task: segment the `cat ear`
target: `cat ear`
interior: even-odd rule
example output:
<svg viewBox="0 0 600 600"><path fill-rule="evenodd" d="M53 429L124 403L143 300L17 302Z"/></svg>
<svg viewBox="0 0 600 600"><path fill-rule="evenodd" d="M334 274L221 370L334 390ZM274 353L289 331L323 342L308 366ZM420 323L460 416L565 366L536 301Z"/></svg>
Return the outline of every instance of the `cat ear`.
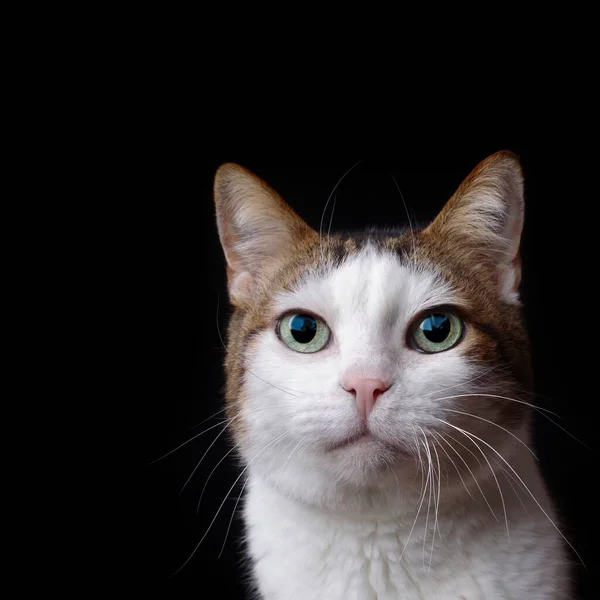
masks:
<svg viewBox="0 0 600 600"><path fill-rule="evenodd" d="M256 175L234 163L226 163L217 170L214 185L214 195L219 236L226 257L229 295L233 304L242 305L251 298L261 275L276 267L298 247L308 237L317 235L287 204L278 194Z"/></svg>
<svg viewBox="0 0 600 600"><path fill-rule="evenodd" d="M500 292L508 301L517 301L521 273L519 249L524 217L523 178L518 158L510 152L503 151L492 155L480 163L463 182L458 189L426 231L446 246L451 245L452 252L471 264L490 269L495 273Z"/></svg>

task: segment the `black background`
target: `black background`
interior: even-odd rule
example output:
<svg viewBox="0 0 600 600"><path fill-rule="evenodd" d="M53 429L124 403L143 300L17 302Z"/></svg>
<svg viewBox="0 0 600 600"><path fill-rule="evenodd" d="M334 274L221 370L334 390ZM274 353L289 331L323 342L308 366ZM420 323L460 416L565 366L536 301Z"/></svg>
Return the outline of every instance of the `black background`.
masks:
<svg viewBox="0 0 600 600"><path fill-rule="evenodd" d="M523 275L522 296L532 339L538 403L562 415L561 426L595 449L599 326L595 287L597 283L595 200L598 196L589 152L572 143L504 140L498 144L431 145L424 149L403 146L400 138L386 150L361 149L351 156L324 140L314 152L271 144L266 152L250 145L204 145L201 135L195 141L185 140L185 132L176 137L178 143L157 145L158 157L144 173L143 197L136 212L135 229L141 234L135 244L131 278L142 292L134 314L143 314L142 333L132 352L140 356L143 368L131 392L136 422L131 430L137 453L130 473L137 495L130 517L137 525L133 536L128 569L138 591L147 590L161 597L244 598L240 505L220 558L219 554L240 487L236 486L200 547L182 570L172 575L186 561L206 531L240 470L232 454L223 461L207 484L198 515L195 510L207 476L232 445L225 434L215 443L181 495L181 488L220 428L215 428L155 464L148 464L217 421L220 415L196 426L222 408L223 354L217 323L223 332L229 310L226 294L224 264L214 221L211 180L220 163L233 160L254 171L272 185L312 227L318 228L325 202L340 177L357 161L362 160L338 186L332 228L360 228L366 225L406 225L406 215L392 173L412 214L419 222L431 219L473 167L490 153L500 149L510 149L520 155L526 179L526 224L522 243ZM592 538L596 513L593 497L597 474L594 450L589 450L543 419L536 420L536 443L550 488L559 505L569 536L588 566L576 570L581 599L598 597L596 555Z"/></svg>

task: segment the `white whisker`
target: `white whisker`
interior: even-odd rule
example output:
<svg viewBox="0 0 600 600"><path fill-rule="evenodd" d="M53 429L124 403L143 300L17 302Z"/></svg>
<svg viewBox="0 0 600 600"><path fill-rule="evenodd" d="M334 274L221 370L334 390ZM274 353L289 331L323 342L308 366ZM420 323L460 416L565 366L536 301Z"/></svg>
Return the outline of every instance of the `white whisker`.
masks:
<svg viewBox="0 0 600 600"><path fill-rule="evenodd" d="M499 466L500 470L509 484L513 491L516 496L523 507L523 508L528 516L529 512L516 488L511 480L514 479L512 475L505 470L502 466Z"/></svg>
<svg viewBox="0 0 600 600"><path fill-rule="evenodd" d="M486 442L473 434L468 434L463 430L453 425L446 423L446 424L451 426L465 434L474 437L483 443L496 453L501 460L505 463L514 474L519 482L523 485L524 489L528 492L531 497L556 530L577 556L585 568L587 568L581 557L572 544L567 539L537 500L525 483L513 468L496 449Z"/></svg>
<svg viewBox="0 0 600 600"><path fill-rule="evenodd" d="M460 414L478 419L484 421L497 427L501 429L510 435L525 447L532 455L535 459L539 461L538 457L536 455L531 448L517 436L516 435L500 425L492 421L479 416L468 413L461 411L450 409L443 409L449 412Z"/></svg>
<svg viewBox="0 0 600 600"><path fill-rule="evenodd" d="M228 451L225 454L217 463L213 468L206 479L204 484L198 501L197 506L196 514L198 514L202 499L208 484L212 476L219 466L227 457L230 454L235 450L240 447L241 443L242 442L238 442ZM209 447L200 460L201 462L212 446L215 443L219 436L218 436ZM287 421L287 417L281 417L274 422ZM192 474L188 480L190 479L199 465L199 462Z"/></svg>
<svg viewBox="0 0 600 600"><path fill-rule="evenodd" d="M428 506L424 530L423 549L422 557L423 563L423 568L425 568L425 548L428 531L429 514L431 502L431 498L433 487L433 481L431 481L430 486L428 502ZM430 451L428 442L425 434L422 429L424 437L425 447L426 453L428 460L429 472L434 480L434 475ZM434 531L435 534L435 528Z"/></svg>
<svg viewBox="0 0 600 600"><path fill-rule="evenodd" d="M440 432L436 432L441 438L457 455L463 462L468 470L475 484L479 490L486 504L490 510L495 519L499 522L499 520L492 508L479 483L476 477L469 466L466 462L462 456L446 439ZM476 455L469 449L460 442L451 436L447 432L446 435L465 448L469 452L471 453L481 467L481 463Z"/></svg>
<svg viewBox="0 0 600 600"><path fill-rule="evenodd" d="M255 460L259 456L268 448L289 433L292 430L286 430L263 447L248 463L233 483L219 507L208 528L190 555L186 560L170 577L172 577L185 567L193 557L200 546L208 534L232 491L239 480Z"/></svg>
<svg viewBox="0 0 600 600"><path fill-rule="evenodd" d="M552 415L559 419L563 418L556 413L549 410L521 400L504 396L491 394L473 392L473 393L450 396L445 397L435 398L436 401L441 400L457 399L463 397L486 397L506 400L522 404L530 407L536 411L573 439L590 451L594 451L591 447L554 420L548 415Z"/></svg>
<svg viewBox="0 0 600 600"><path fill-rule="evenodd" d="M297 451L292 461L291 460L290 466L294 464L298 459L301 454L311 447L311 441L309 440L306 444Z"/></svg>
<svg viewBox="0 0 600 600"><path fill-rule="evenodd" d="M204 434L213 429L222 425L226 421L220 421L220 422L210 427L195 435L172 450L168 452L160 457L149 463L149 465L154 464L159 461L165 458ZM227 423L226 427L231 424L234 420L240 417L242 415L238 415L227 420Z"/></svg>
<svg viewBox="0 0 600 600"><path fill-rule="evenodd" d="M473 392L473 393L454 395L445 397L435 398L435 401L456 399L466 397L484 397L507 400L522 404L530 407L539 412L545 416L546 412L554 415L560 418L556 413L527 402L510 397L492 394L484 393L479 393Z"/></svg>
<svg viewBox="0 0 600 600"><path fill-rule="evenodd" d="M190 429L194 429L199 426L213 418L217 415L222 413L226 411L228 407L225 407L220 410L214 413L200 422L190 427Z"/></svg>
<svg viewBox="0 0 600 600"><path fill-rule="evenodd" d="M445 431L445 435L451 439L462 447L473 456L476 461L481 468L482 464L477 455L470 449L461 442L454 437L449 433ZM472 440L468 440L471 441L472 443Z"/></svg>
<svg viewBox="0 0 600 600"><path fill-rule="evenodd" d="M420 501L418 509L414 520L412 526L410 530L402 551L398 560L400 562L407 548L412 534L417 522L423 503L429 481L430 472L428 471L427 477L424 488L422 488L422 492Z"/></svg>
<svg viewBox="0 0 600 600"><path fill-rule="evenodd" d="M221 556L225 547L228 536L239 502L243 495L244 490L248 482L250 477L247 476L245 481L240 492L240 494L236 500L232 513L225 535L223 543L221 549L217 558L221 558Z"/></svg>
<svg viewBox="0 0 600 600"><path fill-rule="evenodd" d="M185 488L194 475L200 465L210 450L217 441L226 430L230 423L228 423L225 426L214 439L212 442L203 454L198 462L192 471L190 475L180 490L179 495L183 492Z"/></svg>
<svg viewBox="0 0 600 600"><path fill-rule="evenodd" d="M300 397L297 393L293 393L292 391L287 390L268 381L255 374L255 373L249 370L246 371L261 381L277 389L295 397Z"/></svg>
<svg viewBox="0 0 600 600"><path fill-rule="evenodd" d="M335 193L338 187L347 175L357 166L365 159L361 159L353 165L343 174L335 185L326 202L321 218L319 229L320 247L321 259L324 260L323 247L323 223L327 208L332 197Z"/></svg>
<svg viewBox="0 0 600 600"><path fill-rule="evenodd" d="M588 445L581 440L547 415L542 413L542 417L543 416L569 436L590 451L594 450ZM558 415L555 415L559 418L562 418Z"/></svg>
<svg viewBox="0 0 600 600"><path fill-rule="evenodd" d="M401 198L407 217L411 233L411 237L413 253L413 261L415 260L416 250L416 238L411 218L406 201L397 182L397 181L392 173L388 171L388 173L392 179Z"/></svg>
<svg viewBox="0 0 600 600"><path fill-rule="evenodd" d="M451 462L454 466L457 473L468 495L472 498L474 498L473 497L464 480L461 473L456 464L442 445L440 445L441 450L443 450L446 455ZM437 437L441 435L432 430L432 434Z"/></svg>
<svg viewBox="0 0 600 600"><path fill-rule="evenodd" d="M438 519L439 507L441 488L441 469L440 465L439 456L436 449L434 440L432 438L432 447L435 453L438 467L438 483L437 498L435 506L435 519L434 523L432 541L430 553L430 558L428 568L428 575L431 568L432 561L432 557L433 553L435 540L436 526L438 531L441 537L441 533L439 530L439 524Z"/></svg>
<svg viewBox="0 0 600 600"><path fill-rule="evenodd" d="M424 477L424 473L422 457L420 451L420 447L418 438L416 430L412 424L415 445L417 452L419 463L419 471L421 475L421 491L423 491ZM413 479L413 483L417 476L415 473L415 478Z"/></svg>
<svg viewBox="0 0 600 600"><path fill-rule="evenodd" d="M424 395L424 397L430 397L453 388L460 387L465 387L481 379L490 373L498 369L503 369L507 368L500 365L496 365L477 375L465 381L449 386L439 389L435 390Z"/></svg>
<svg viewBox="0 0 600 600"><path fill-rule="evenodd" d="M330 234L336 205L337 198L337 194L335 194L331 212L328 230L327 234L328 250L328 263L331 264L331 238Z"/></svg>
<svg viewBox="0 0 600 600"><path fill-rule="evenodd" d="M207 477L204 484L198 501L197 506L196 514L199 514L199 510L203 496L209 481L214 473L222 462L235 450L241 445L238 443L225 453L224 455L217 463L213 468Z"/></svg>
<svg viewBox="0 0 600 600"><path fill-rule="evenodd" d="M505 519L507 533L507 537L509 540L509 530L507 514L506 507L503 494L498 480L493 468L486 455L481 448L475 441L471 439L472 443L477 447L483 456L487 463L498 488L503 508ZM447 422L441 419L436 419L448 425L449 425L465 435L466 438L476 437L476 439L480 439L466 431Z"/></svg>

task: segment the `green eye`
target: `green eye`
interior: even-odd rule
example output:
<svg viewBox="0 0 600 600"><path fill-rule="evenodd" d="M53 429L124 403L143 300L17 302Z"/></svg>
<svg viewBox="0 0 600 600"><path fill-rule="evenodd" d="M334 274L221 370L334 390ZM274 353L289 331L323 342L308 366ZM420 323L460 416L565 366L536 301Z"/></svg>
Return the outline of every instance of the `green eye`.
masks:
<svg viewBox="0 0 600 600"><path fill-rule="evenodd" d="M463 331L463 324L461 319L455 314L451 312L431 312L420 318L414 325L411 332L412 343L420 350L427 353L438 353L449 349L455 345L460 341Z"/></svg>
<svg viewBox="0 0 600 600"><path fill-rule="evenodd" d="M311 315L305 314L290 314L283 317L279 323L278 332L281 339L288 347L295 351L303 353L312 353L317 352L324 348L328 341L330 336L330 331L327 325L320 319Z"/></svg>

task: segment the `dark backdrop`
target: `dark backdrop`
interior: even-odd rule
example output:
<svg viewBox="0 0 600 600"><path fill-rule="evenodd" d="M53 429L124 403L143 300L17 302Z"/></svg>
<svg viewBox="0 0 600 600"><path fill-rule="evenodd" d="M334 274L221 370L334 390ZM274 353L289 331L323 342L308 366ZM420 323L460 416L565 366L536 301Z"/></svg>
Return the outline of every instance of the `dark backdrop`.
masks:
<svg viewBox="0 0 600 600"><path fill-rule="evenodd" d="M598 339L595 201L597 197L593 165L583 165L588 152L573 145L506 143L490 145L431 147L422 151L361 152L353 156L338 152L292 153L276 147L267 152L230 147L225 150L197 149L202 140L174 158L168 145L160 148L156 169L145 172L144 194L136 213L136 230L142 234L135 247L131 276L143 291L138 312L143 315L143 331L134 352L142 356L143 369L131 395L136 419L131 433L137 449L131 474L138 494L130 519L137 524L129 554L134 587L167 598L243 598L242 532L238 509L225 540L240 488L235 486L206 535L217 510L240 471L232 453L216 469L204 489L208 476L232 445L225 434L216 441L181 493L181 489L220 429L216 427L154 464L146 465L217 422L222 403L224 352L217 327L224 331L229 308L226 295L224 263L215 226L211 182L219 163L237 161L268 181L316 229L328 196L344 172L359 160L363 160L339 185L332 228L360 228L365 225L406 224L406 215L392 173L414 217L421 222L432 218L472 168L490 153L507 148L520 155L526 179L526 222L522 246L524 280L521 292L531 333L539 403L562 416L561 425L589 446L595 447ZM582 598L598 597L596 558L592 537L596 469L595 454L543 419L536 420L536 443L550 487L560 507L568 533L588 567L576 570ZM173 574L185 563L205 533L205 538L185 567ZM197 515L198 499L205 490Z"/></svg>

